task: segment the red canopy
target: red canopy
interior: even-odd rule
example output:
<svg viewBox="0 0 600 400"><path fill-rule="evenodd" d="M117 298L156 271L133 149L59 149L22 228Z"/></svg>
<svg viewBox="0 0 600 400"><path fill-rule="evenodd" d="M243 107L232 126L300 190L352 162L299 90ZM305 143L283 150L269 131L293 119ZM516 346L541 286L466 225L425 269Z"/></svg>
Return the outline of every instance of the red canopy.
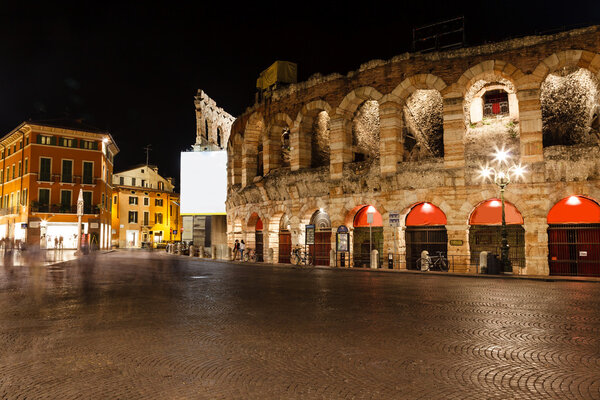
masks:
<svg viewBox="0 0 600 400"><path fill-rule="evenodd" d="M372 227L379 227L383 226L383 222L381 214L372 206L365 206L359 210L355 216L353 224L354 227L369 227L367 220L367 210L374 211Z"/></svg>
<svg viewBox="0 0 600 400"><path fill-rule="evenodd" d="M406 226L413 226L436 225L445 225L447 221L446 217L442 210L435 206L430 203L425 202L415 205L409 213L406 218Z"/></svg>
<svg viewBox="0 0 600 400"><path fill-rule="evenodd" d="M548 224L571 224L594 223L600 223L600 206L595 202L587 198L579 196L571 196L561 200L552 207L548 214L547 219Z"/></svg>
<svg viewBox="0 0 600 400"><path fill-rule="evenodd" d="M256 228L254 228L258 231L262 231L263 229L263 223L261 219L259 217L256 224Z"/></svg>
<svg viewBox="0 0 600 400"><path fill-rule="evenodd" d="M494 198L495 199L490 199L483 202L478 205L471 215L469 222L470 225L501 225L502 207L500 199ZM523 224L523 218L522 216L515 206L510 203L505 201L505 216L506 224L516 224L520 225Z"/></svg>

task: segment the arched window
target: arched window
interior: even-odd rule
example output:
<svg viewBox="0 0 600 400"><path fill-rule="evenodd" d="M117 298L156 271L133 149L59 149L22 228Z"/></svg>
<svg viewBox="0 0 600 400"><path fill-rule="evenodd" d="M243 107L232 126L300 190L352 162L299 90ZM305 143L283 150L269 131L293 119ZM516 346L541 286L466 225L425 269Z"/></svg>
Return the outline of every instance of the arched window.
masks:
<svg viewBox="0 0 600 400"><path fill-rule="evenodd" d="M219 126L217 129L217 145L220 149L221 147L221 131Z"/></svg>
<svg viewBox="0 0 600 400"><path fill-rule="evenodd" d="M209 132L208 123L207 119L205 119L205 137L208 141L209 136Z"/></svg>

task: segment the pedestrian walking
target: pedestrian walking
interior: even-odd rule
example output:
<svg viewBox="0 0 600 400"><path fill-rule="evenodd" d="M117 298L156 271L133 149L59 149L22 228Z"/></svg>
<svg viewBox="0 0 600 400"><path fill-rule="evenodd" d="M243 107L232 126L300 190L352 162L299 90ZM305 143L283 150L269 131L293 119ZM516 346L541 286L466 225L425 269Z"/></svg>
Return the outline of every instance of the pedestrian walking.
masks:
<svg viewBox="0 0 600 400"><path fill-rule="evenodd" d="M245 250L245 243L243 239L242 238L240 245L239 244L240 257L240 261L243 261L243 254Z"/></svg>
<svg viewBox="0 0 600 400"><path fill-rule="evenodd" d="M239 250L239 246L240 246L239 240L236 239L234 244L233 251L233 261L235 261L237 257L237 254Z"/></svg>

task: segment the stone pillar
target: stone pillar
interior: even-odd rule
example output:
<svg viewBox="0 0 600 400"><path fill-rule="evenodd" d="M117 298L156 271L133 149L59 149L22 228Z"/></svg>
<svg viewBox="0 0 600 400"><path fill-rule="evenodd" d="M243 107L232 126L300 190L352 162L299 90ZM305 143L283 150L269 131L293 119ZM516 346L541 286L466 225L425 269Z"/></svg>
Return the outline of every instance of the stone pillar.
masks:
<svg viewBox="0 0 600 400"><path fill-rule="evenodd" d="M352 134L349 120L343 116L337 115L330 119L330 180L338 180L343 178L343 165L352 161Z"/></svg>
<svg viewBox="0 0 600 400"><path fill-rule="evenodd" d="M269 251L272 251L272 258L271 262L277 263L279 258L279 234L278 230L275 230L270 228L267 230L263 230L263 239L264 243L263 246L265 250L265 254L269 254Z"/></svg>
<svg viewBox="0 0 600 400"><path fill-rule="evenodd" d="M256 144L248 144L244 144L242 159L242 187L252 184L257 172L257 155L256 151L257 149Z"/></svg>
<svg viewBox="0 0 600 400"><path fill-rule="evenodd" d="M455 222L451 224L449 220L446 226L448 239L448 256L449 272L476 272L475 267L469 270L470 258L469 239L468 234L469 224ZM455 246L450 244L451 241L457 241L454 243L459 243L458 241L462 241L462 245Z"/></svg>
<svg viewBox="0 0 600 400"><path fill-rule="evenodd" d="M402 130L403 126L402 115L402 106L393 102L386 102L380 106L379 110L380 120L380 157L381 175L384 176L396 174L397 170L397 163L403 160L403 143Z"/></svg>
<svg viewBox="0 0 600 400"><path fill-rule="evenodd" d="M290 166L292 171L298 170L302 168L309 168L311 165L311 146L312 134L311 130L312 126L312 118L306 117L301 125L290 130L291 159Z"/></svg>
<svg viewBox="0 0 600 400"><path fill-rule="evenodd" d="M521 162L525 164L543 162L542 120L540 97L540 89L527 89L517 91L520 132L520 148Z"/></svg>
<svg viewBox="0 0 600 400"><path fill-rule="evenodd" d="M525 252L526 258L524 271L520 271L521 274L532 275L549 275L548 254L548 235L547 231L548 227L547 221L545 217L528 217L523 226L525 230ZM520 272L514 270L515 274Z"/></svg>
<svg viewBox="0 0 600 400"><path fill-rule="evenodd" d="M444 162L445 168L451 169L458 168L463 168L465 164L464 149L464 140L465 130L463 104L463 97L443 98L443 119L444 141Z"/></svg>
<svg viewBox="0 0 600 400"><path fill-rule="evenodd" d="M263 167L265 176L269 171L276 169L280 167L281 153L281 144L279 138L276 137L276 133L273 129L266 138L263 143Z"/></svg>

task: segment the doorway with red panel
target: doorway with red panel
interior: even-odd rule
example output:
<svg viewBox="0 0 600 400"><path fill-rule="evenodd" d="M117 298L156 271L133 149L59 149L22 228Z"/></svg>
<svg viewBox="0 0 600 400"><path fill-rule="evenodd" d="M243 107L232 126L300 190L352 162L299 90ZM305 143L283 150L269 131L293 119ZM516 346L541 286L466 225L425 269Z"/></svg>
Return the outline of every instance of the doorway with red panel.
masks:
<svg viewBox="0 0 600 400"><path fill-rule="evenodd" d="M255 228L255 250L258 262L263 262L263 224L262 219L258 218Z"/></svg>
<svg viewBox="0 0 600 400"><path fill-rule="evenodd" d="M310 220L310 224L315 226L315 245L309 245L309 250L315 265L330 266L331 235L331 222L328 214L324 210L320 209L313 214Z"/></svg>
<svg viewBox="0 0 600 400"><path fill-rule="evenodd" d="M548 258L550 275L595 276L600 276L600 207L594 200L581 196L569 196L556 203L549 212L547 217L548 227Z"/></svg>
<svg viewBox="0 0 600 400"><path fill-rule="evenodd" d="M290 258L292 246L291 233L291 226L288 215L281 216L281 219L279 229L278 259L278 263L291 263Z"/></svg>
<svg viewBox="0 0 600 400"><path fill-rule="evenodd" d="M421 257L421 252L425 250L432 256L437 256L440 251L443 256L447 256L447 247L448 241L446 227L447 218L441 209L430 203L424 202L414 205L406 218L406 259L407 269L417 269L416 261Z"/></svg>

